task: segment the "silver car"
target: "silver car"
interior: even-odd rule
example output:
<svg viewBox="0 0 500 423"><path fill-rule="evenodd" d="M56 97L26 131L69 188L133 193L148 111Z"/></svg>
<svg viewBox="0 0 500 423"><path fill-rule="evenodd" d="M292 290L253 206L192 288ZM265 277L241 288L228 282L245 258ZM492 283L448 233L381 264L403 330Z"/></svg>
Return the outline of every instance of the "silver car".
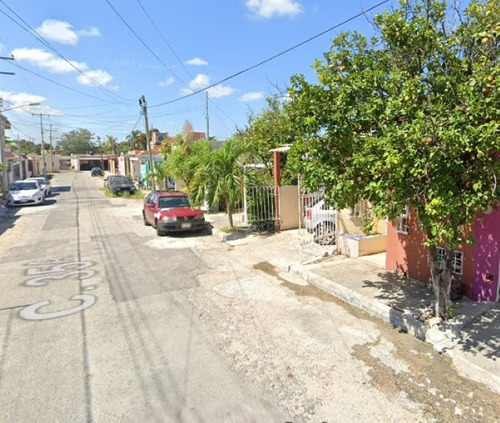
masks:
<svg viewBox="0 0 500 423"><path fill-rule="evenodd" d="M44 192L45 197L49 197L51 194L51 186L50 182L48 178L41 176L43 177L31 177L25 180L36 180L39 184L41 188Z"/></svg>
<svg viewBox="0 0 500 423"><path fill-rule="evenodd" d="M44 204L45 200L44 191L36 180L25 180L21 181L16 181L9 186L7 194L7 207L15 206L28 205Z"/></svg>

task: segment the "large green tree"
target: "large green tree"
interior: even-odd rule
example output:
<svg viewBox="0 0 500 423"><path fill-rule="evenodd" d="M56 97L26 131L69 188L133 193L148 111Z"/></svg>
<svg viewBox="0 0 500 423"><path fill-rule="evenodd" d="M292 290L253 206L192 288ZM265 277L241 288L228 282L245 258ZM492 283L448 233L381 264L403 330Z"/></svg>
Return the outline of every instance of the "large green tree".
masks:
<svg viewBox="0 0 500 423"><path fill-rule="evenodd" d="M87 154L96 152L97 147L93 140L94 134L87 129L79 128L79 129L70 131L62 134L58 143L57 147L63 155L76 154Z"/></svg>
<svg viewBox="0 0 500 423"><path fill-rule="evenodd" d="M453 249L471 239L467 227L479 213L499 201L500 99L499 43L500 39L500 2L493 0L473 1L462 15L451 19L445 3L435 0L402 0L398 10L377 15L374 21L377 36L369 40L358 33L343 33L335 39L330 50L314 64L318 80L314 85L300 75L293 76L288 111L297 132L297 140L292 147L291 158L310 190L322 185L331 204L339 208L351 206L363 198L374 204L374 214L394 219L408 207L418 219L420 227L427 235L436 314L444 318L449 302ZM447 252L443 267L437 258L437 246L445 247Z"/></svg>

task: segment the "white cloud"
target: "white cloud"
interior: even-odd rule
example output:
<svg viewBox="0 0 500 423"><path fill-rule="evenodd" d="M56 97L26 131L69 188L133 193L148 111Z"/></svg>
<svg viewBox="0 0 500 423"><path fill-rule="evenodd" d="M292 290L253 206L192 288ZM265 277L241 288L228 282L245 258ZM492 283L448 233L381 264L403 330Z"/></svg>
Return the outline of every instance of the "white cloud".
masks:
<svg viewBox="0 0 500 423"><path fill-rule="evenodd" d="M175 78L171 76L164 80L159 82L159 86L164 87L170 86L171 85L175 82Z"/></svg>
<svg viewBox="0 0 500 423"><path fill-rule="evenodd" d="M270 19L276 16L289 16L293 17L303 12L303 6L298 2L294 0L247 0L246 4L249 10L258 17L266 19Z"/></svg>
<svg viewBox="0 0 500 423"><path fill-rule="evenodd" d="M209 64L206 60L199 58L195 57L184 62L186 65L199 66L205 66Z"/></svg>
<svg viewBox="0 0 500 423"><path fill-rule="evenodd" d="M196 91L201 90L210 85L210 76L203 74L198 74L194 79L189 82L188 87L181 90L181 93L186 94L190 94ZM235 91L232 87L220 85L215 86L207 90L209 97L214 98L219 98L225 96L231 95Z"/></svg>
<svg viewBox="0 0 500 423"><path fill-rule="evenodd" d="M198 74L194 79L190 81L187 88L184 88L180 91L185 94L189 94L193 92L204 88L210 85L210 77L204 74Z"/></svg>
<svg viewBox="0 0 500 423"><path fill-rule="evenodd" d="M77 34L81 37L96 37L101 35L99 30L95 27L90 27L89 29L79 30L78 29Z"/></svg>
<svg viewBox="0 0 500 423"><path fill-rule="evenodd" d="M77 79L80 84L87 85L94 85L97 83L104 86L108 84L114 77L107 72L102 70L91 70L79 75Z"/></svg>
<svg viewBox="0 0 500 423"><path fill-rule="evenodd" d="M4 91L0 91L0 97L8 104L4 104L3 108L6 109L17 107L31 103L40 103L46 100L46 98L42 96L21 92L19 93L15 93Z"/></svg>
<svg viewBox="0 0 500 423"><path fill-rule="evenodd" d="M239 99L242 102L248 102L262 99L264 96L262 92L250 92L241 96Z"/></svg>
<svg viewBox="0 0 500 423"><path fill-rule="evenodd" d="M68 73L77 71L69 63L62 59L57 57L51 53L41 49L31 48L20 48L12 50L12 54L17 61L26 61L37 66L48 70L54 73ZM81 70L87 70L89 66L84 62L68 61Z"/></svg>
<svg viewBox="0 0 500 423"><path fill-rule="evenodd" d="M234 88L227 86L219 85L217 85L207 90L209 98L218 98L231 95L235 92Z"/></svg>
<svg viewBox="0 0 500 423"><path fill-rule="evenodd" d="M40 95L31 94L23 92L16 93L5 91L0 91L0 98L4 99L3 110L8 111L10 108L13 113L23 113L27 114L32 113L41 113L53 115L59 115L60 111L49 106L42 105L46 100L46 98ZM31 103L42 103L37 106L27 106Z"/></svg>
<svg viewBox="0 0 500 423"><path fill-rule="evenodd" d="M86 29L75 31L70 23L53 19L48 19L43 21L41 25L36 30L40 35L47 39L58 42L63 44L76 45L82 36L94 37L100 35L99 29L93 27Z"/></svg>
<svg viewBox="0 0 500 423"><path fill-rule="evenodd" d="M101 85L107 85L113 78L113 76L104 70L91 70L85 62L69 61L69 63L51 53L40 49L21 48L11 51L16 60L21 61L25 61L44 69L46 69L53 73L71 73L79 71L83 73L78 76L77 80L80 84L87 85L94 85L95 83L88 78L90 78ZM118 87L107 87L115 89Z"/></svg>

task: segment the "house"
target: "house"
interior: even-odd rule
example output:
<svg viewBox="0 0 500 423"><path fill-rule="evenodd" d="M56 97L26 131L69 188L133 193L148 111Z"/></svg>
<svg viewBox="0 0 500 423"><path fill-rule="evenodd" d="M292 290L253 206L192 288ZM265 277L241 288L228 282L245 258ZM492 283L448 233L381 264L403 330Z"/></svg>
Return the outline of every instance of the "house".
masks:
<svg viewBox="0 0 500 423"><path fill-rule="evenodd" d="M452 264L454 276L461 280L464 295L475 301L498 301L500 286L500 206L483 213L479 214L471 228L475 243L470 245L461 245L455 250ZM416 216L409 211L394 222L389 222L387 232L386 270L395 271L403 274L407 277L429 283L431 277L428 262L428 249L423 244L426 239L425 234L420 230ZM444 249L438 250L438 256L443 253Z"/></svg>

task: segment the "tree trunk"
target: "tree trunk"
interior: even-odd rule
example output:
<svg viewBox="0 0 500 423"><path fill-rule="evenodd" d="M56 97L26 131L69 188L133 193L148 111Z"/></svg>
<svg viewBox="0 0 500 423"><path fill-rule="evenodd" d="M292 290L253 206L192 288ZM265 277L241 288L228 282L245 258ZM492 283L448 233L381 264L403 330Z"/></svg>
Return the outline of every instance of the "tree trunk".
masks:
<svg viewBox="0 0 500 423"><path fill-rule="evenodd" d="M234 225L233 224L232 207L228 195L226 195L224 196L226 203L226 209L228 216L229 224L229 228L232 229L233 229Z"/></svg>
<svg viewBox="0 0 500 423"><path fill-rule="evenodd" d="M453 254L453 249L448 249L445 254L442 261L438 262L437 249L434 245L433 247L429 247L430 265L432 284L434 293L435 305L435 315L445 320L447 316L446 314L450 301L450 293L452 274L451 269Z"/></svg>

